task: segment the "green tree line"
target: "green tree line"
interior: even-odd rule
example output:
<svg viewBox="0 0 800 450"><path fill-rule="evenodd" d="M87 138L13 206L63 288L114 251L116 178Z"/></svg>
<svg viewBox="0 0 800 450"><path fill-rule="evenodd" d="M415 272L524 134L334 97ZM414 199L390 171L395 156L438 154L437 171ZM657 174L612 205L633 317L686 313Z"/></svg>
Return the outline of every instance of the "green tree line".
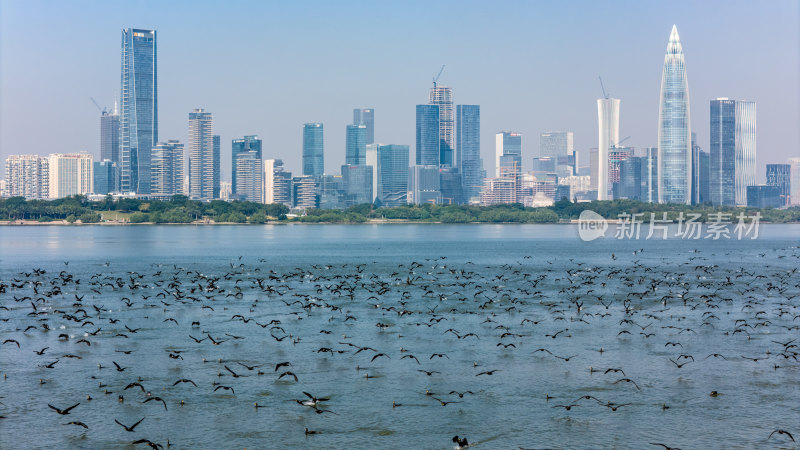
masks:
<svg viewBox="0 0 800 450"><path fill-rule="evenodd" d="M548 207L529 208L519 204L485 206L467 205L408 205L390 208L364 204L340 210L309 209L304 214L288 219L289 208L281 204L266 205L252 202L229 202L218 200L207 202L193 201L182 195L178 195L167 201L120 198L115 200L110 195L101 201L91 202L82 195L53 200L26 200L21 197L0 199L0 220L32 220L44 222L55 220L65 220L69 222L95 223L104 220L104 212L126 212L129 223L191 223L197 221L211 220L215 222L260 224L272 221L289 221L305 223L360 223L375 219L423 222L462 223L553 223L577 219L584 210L591 210L608 219L617 219L620 214L644 213L641 219L648 223L653 212L659 220L665 212L668 219L677 220L680 214L700 214L699 221L709 221L709 216L720 212L730 214L733 221L741 212L750 217L760 211L762 221L776 223L800 223L800 208L768 209L717 207L706 205L656 204L627 200L599 201L574 203L564 199Z"/></svg>

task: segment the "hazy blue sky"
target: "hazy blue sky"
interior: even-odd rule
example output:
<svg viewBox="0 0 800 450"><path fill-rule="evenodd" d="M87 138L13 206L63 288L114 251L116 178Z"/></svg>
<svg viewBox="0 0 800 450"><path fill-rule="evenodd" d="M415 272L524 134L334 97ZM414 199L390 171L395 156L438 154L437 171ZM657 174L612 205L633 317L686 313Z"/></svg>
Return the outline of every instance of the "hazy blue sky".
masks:
<svg viewBox="0 0 800 450"><path fill-rule="evenodd" d="M99 152L99 117L90 97L109 107L119 94L121 29L125 27L153 28L158 31L159 138L186 141L188 112L198 106L212 112L223 143L223 179L230 179L230 140L250 133L264 138L264 158L283 158L291 170L300 172L302 124L319 120L325 125L325 169L336 174L344 160L345 125L352 120L352 107L376 108L376 141L415 146L415 104L426 103L432 78L443 64L447 65L439 83L453 87L455 103L482 105L481 144L485 165L492 175L495 131L522 131L525 167L538 152L538 134L550 130L574 130L576 147L585 153L597 145L596 100L601 94L597 76L602 75L608 92L621 100L621 136L632 136L625 144L640 147L656 145L659 88L665 49L672 25L676 23L685 51L690 93L692 126L703 149L708 149L709 100L720 96L758 101L758 178L764 180L763 165L800 155L800 56L798 26L800 14L797 0L772 1L480 2L254 2L44 1L0 0L0 159L15 153Z"/></svg>

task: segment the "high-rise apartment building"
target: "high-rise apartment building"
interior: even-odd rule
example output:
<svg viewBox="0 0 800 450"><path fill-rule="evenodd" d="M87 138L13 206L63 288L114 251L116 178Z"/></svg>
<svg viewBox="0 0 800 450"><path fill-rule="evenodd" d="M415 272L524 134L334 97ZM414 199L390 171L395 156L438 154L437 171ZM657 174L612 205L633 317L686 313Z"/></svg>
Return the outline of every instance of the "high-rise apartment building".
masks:
<svg viewBox="0 0 800 450"><path fill-rule="evenodd" d="M188 145L189 161L188 168L189 174L189 190L188 195L191 199L207 201L218 197L218 184L215 190L215 146L213 118L211 113L199 108L189 113L189 141Z"/></svg>
<svg viewBox="0 0 800 450"><path fill-rule="evenodd" d="M49 198L56 199L80 194L85 195L93 192L93 156L90 154L82 153L80 154L53 154L49 155L48 171L49 185L48 192Z"/></svg>
<svg viewBox="0 0 800 450"><path fill-rule="evenodd" d="M269 204L283 204L289 207L293 207L292 196L292 173L284 170L283 161L279 159L268 159L264 161L264 203Z"/></svg>
<svg viewBox="0 0 800 450"><path fill-rule="evenodd" d="M361 124L355 125L350 124L346 126L346 153L345 157L347 165L366 165L366 160L367 130L365 125Z"/></svg>
<svg viewBox="0 0 800 450"><path fill-rule="evenodd" d="M240 178L247 180L248 185L245 190L248 192L241 194L250 201L261 202L262 198L261 186L263 182L262 178L263 174L263 170L261 162L262 158L262 140L256 135L249 135L242 138L232 140L231 184L232 196L240 194L238 188ZM240 166L250 171L242 174L239 170ZM240 157L246 159L241 163L238 161ZM257 193L257 197L252 196Z"/></svg>
<svg viewBox="0 0 800 450"><path fill-rule="evenodd" d="M356 125L363 124L366 128L366 143L371 144L375 142L374 131L374 108L355 108L353 111L353 124Z"/></svg>
<svg viewBox="0 0 800 450"><path fill-rule="evenodd" d="M689 94L684 54L676 26L673 26L669 39L666 51L661 83L658 127L659 203L680 203L689 204L691 200L691 134Z"/></svg>
<svg viewBox="0 0 800 450"><path fill-rule="evenodd" d="M183 193L184 165L184 145L177 140L170 140L166 142L158 142L151 152L151 194L155 196L160 196L167 197Z"/></svg>
<svg viewBox="0 0 800 450"><path fill-rule="evenodd" d="M121 85L119 125L120 190L124 192L135 192L149 195L151 178L150 168L152 147L158 142L157 62L156 31L127 28L122 31Z"/></svg>
<svg viewBox="0 0 800 450"><path fill-rule="evenodd" d="M303 148L302 153L303 175L320 176L324 173L324 157L323 134L323 123L305 123L303 129Z"/></svg>
<svg viewBox="0 0 800 450"><path fill-rule="evenodd" d="M293 207L300 209L306 209L315 208L317 203L316 196L316 185L314 177L308 175L297 177L292 178L293 200Z"/></svg>
<svg viewBox="0 0 800 450"><path fill-rule="evenodd" d="M478 201L482 187L480 145L480 105L456 105L456 148L458 160L457 165L461 173L462 189L465 201Z"/></svg>
<svg viewBox="0 0 800 450"><path fill-rule="evenodd" d="M5 174L6 188L6 196L11 197L24 197L27 199L44 199L49 198L49 159L35 155L9 155L6 160Z"/></svg>
<svg viewBox="0 0 800 450"><path fill-rule="evenodd" d="M401 206L407 204L408 181L409 175L409 146L405 145L382 145L378 147L378 198L382 206L389 207Z"/></svg>
<svg viewBox="0 0 800 450"><path fill-rule="evenodd" d="M416 105L416 165L439 165L440 145L440 127L439 122L440 118L439 105Z"/></svg>
<svg viewBox="0 0 800 450"><path fill-rule="evenodd" d="M430 90L429 99L429 104L438 106L439 110L439 137L440 143L438 161L438 165L453 166L456 161L454 153L455 147L455 130L453 102L453 96L452 89L446 86L441 86L435 84Z"/></svg>
<svg viewBox="0 0 800 450"><path fill-rule="evenodd" d="M263 198L263 165L260 153L253 150L239 152L235 161L237 182L235 194L232 189L231 198L243 201L247 201L261 203Z"/></svg>
<svg viewBox="0 0 800 450"><path fill-rule="evenodd" d="M221 139L219 135L213 135L213 140L212 175L212 198L216 199L220 198L221 182Z"/></svg>

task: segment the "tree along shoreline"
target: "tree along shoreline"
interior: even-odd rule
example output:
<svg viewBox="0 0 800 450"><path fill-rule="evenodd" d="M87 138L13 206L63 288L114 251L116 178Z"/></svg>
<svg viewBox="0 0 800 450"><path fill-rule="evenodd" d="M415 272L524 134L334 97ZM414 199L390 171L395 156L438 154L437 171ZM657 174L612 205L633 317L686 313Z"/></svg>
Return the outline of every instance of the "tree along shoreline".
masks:
<svg viewBox="0 0 800 450"><path fill-rule="evenodd" d="M52 200L26 200L21 197L0 199L0 224L11 226L47 224L60 225L83 224L120 225L151 224L190 224L194 225L316 223L359 223L382 224L405 223L507 223L550 224L575 222L584 210L592 210L611 222L620 220L620 214L641 214L638 219L648 224L652 212L659 221L667 213L667 219L677 222L682 212L685 221L693 214L700 214L696 221L703 222L714 221L718 213L729 214L726 220L736 222L740 213L749 218L760 212L760 220L765 223L800 223L800 206L784 209L768 209L722 207L703 205L657 204L626 200L600 201L576 203L563 199L550 206L533 208L515 204L486 206L464 205L408 205L390 208L369 204L363 204L340 210L308 209L305 214L291 215L288 207L281 204L266 205L252 202L229 202L218 200L207 202L194 201L179 195L167 201L132 199L123 198L115 200L109 197L95 203L81 196Z"/></svg>

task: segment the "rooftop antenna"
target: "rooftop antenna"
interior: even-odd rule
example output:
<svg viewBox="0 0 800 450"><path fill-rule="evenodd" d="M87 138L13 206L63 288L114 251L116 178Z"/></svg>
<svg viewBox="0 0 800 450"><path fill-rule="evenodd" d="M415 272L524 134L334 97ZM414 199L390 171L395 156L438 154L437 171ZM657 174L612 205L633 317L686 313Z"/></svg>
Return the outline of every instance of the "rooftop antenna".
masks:
<svg viewBox="0 0 800 450"><path fill-rule="evenodd" d="M600 82L603 95L605 99L608 99L609 97L605 89L603 84L602 77L600 76L598 76Z"/></svg>
<svg viewBox="0 0 800 450"><path fill-rule="evenodd" d="M442 73L445 67L444 63L437 75L433 78L433 87L435 88L437 85L438 80Z"/></svg>

